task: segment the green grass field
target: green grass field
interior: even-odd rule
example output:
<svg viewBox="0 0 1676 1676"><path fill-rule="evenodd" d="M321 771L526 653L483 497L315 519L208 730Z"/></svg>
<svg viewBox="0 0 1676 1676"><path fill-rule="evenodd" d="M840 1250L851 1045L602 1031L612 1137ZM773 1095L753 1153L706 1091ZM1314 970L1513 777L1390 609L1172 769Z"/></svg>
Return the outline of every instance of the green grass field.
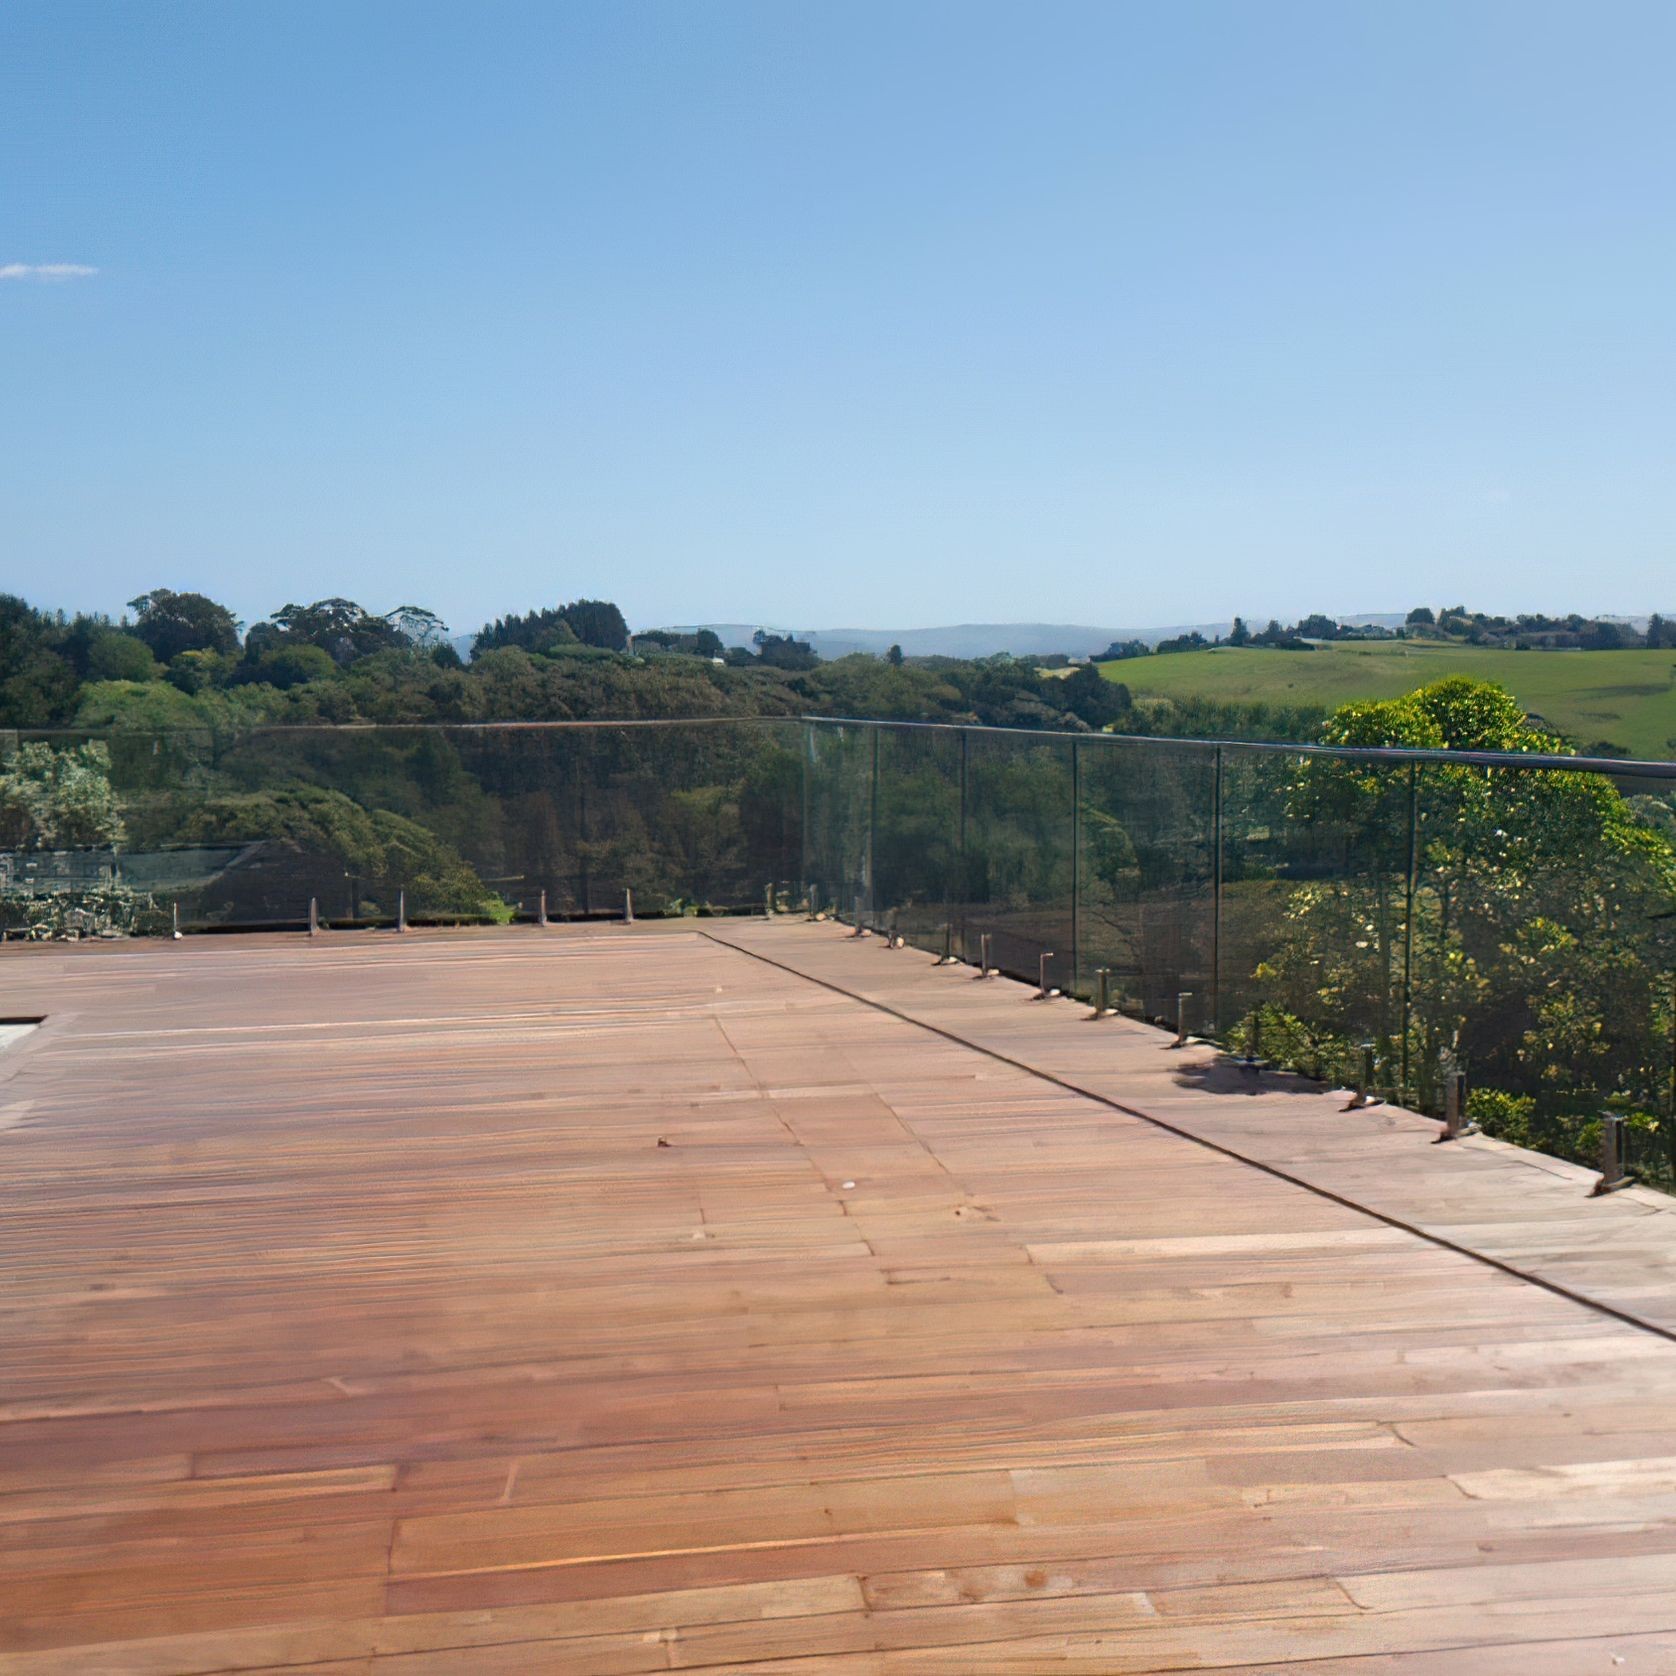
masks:
<svg viewBox="0 0 1676 1676"><path fill-rule="evenodd" d="M1198 696L1218 700L1332 707L1352 699L1393 697L1445 676L1463 674L1504 684L1529 712L1585 747L1605 741L1636 757L1665 760L1676 757L1676 653L1669 649L1604 652L1518 651L1407 642L1344 643L1306 653L1226 648L1132 659L1101 665L1102 674L1127 684L1137 698Z"/></svg>

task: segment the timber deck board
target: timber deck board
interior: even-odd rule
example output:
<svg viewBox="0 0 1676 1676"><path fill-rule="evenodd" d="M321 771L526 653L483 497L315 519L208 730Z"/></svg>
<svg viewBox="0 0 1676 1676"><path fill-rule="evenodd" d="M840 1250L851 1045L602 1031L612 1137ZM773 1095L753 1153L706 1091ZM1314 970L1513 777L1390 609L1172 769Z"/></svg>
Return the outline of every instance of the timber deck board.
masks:
<svg viewBox="0 0 1676 1676"><path fill-rule="evenodd" d="M251 937L3 952L7 1010L48 1020L0 1061L0 1673L43 1676L281 1671L344 1676L689 1670L774 1672L1309 1671L1321 1676L1562 1675L1676 1670L1676 1343L1591 1307L1591 1298L1675 1325L1676 1222L1656 1194L1587 1201L1585 1174L1477 1141L1433 1149L1434 1125L1398 1111L1330 1115L1328 1097L1285 1083L1253 1096L1141 1025L1084 1026L1076 1009L821 926L718 925ZM1092 1092L1274 1166L1272 1174L1089 1097ZM1576 1290L1562 1297L1470 1252Z"/></svg>

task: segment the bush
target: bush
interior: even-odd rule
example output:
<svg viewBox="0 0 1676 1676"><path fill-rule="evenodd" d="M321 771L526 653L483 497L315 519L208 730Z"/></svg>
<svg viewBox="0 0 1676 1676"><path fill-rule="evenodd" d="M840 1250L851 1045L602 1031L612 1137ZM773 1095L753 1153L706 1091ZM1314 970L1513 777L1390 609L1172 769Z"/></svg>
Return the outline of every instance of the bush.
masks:
<svg viewBox="0 0 1676 1676"><path fill-rule="evenodd" d="M88 742L60 750L40 741L22 743L0 769L0 845L7 849L30 851L115 847L125 836L121 812L110 781L111 756L104 742Z"/></svg>
<svg viewBox="0 0 1676 1676"><path fill-rule="evenodd" d="M393 911L397 890L407 890L411 910L504 920L504 905L452 848L419 823L387 810L368 810L341 792L318 787L301 787L211 796L183 825L175 841L194 845L268 840L300 858L326 858L360 880L368 897L378 900L384 912Z"/></svg>
<svg viewBox="0 0 1676 1676"><path fill-rule="evenodd" d="M240 680L270 685L282 691L335 676L337 665L331 655L321 647L305 643L280 645L263 652L253 660L247 660L240 668Z"/></svg>
<svg viewBox="0 0 1676 1676"><path fill-rule="evenodd" d="M143 682L154 679L158 667L149 646L134 635L114 630L98 637L93 643L88 656L88 677L95 681L128 681Z"/></svg>
<svg viewBox="0 0 1676 1676"><path fill-rule="evenodd" d="M225 680L234 666L234 660L227 654L211 650L196 649L178 653L169 661L166 677L170 685L189 697L210 689Z"/></svg>
<svg viewBox="0 0 1676 1676"><path fill-rule="evenodd" d="M1512 1094L1489 1088L1471 1088L1467 1100L1467 1115L1484 1133L1520 1146L1533 1146L1532 1127L1535 1111L1535 1100L1533 1096Z"/></svg>
<svg viewBox="0 0 1676 1676"><path fill-rule="evenodd" d="M1310 1077L1352 1085L1360 1073L1360 1059L1352 1044L1332 1031L1271 1005L1262 1005L1237 1023L1226 1033L1228 1051L1242 1055L1253 1045L1253 1023L1259 1024L1256 1046L1259 1057L1280 1068L1295 1071Z"/></svg>
<svg viewBox="0 0 1676 1676"><path fill-rule="evenodd" d="M1486 1088L1469 1091L1466 1114L1489 1136L1591 1167L1599 1158L1602 1124L1598 1112L1572 1111L1539 1108L1535 1097ZM1658 1115L1621 1104L1602 1103L1604 1108L1614 1110L1637 1136L1654 1137L1661 1131Z"/></svg>

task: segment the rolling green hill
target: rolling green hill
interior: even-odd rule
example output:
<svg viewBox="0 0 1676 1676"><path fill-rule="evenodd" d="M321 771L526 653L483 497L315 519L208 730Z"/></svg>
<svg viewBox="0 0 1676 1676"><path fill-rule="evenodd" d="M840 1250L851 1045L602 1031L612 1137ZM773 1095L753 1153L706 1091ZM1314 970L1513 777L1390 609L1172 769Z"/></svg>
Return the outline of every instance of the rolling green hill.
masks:
<svg viewBox="0 0 1676 1676"><path fill-rule="evenodd" d="M1676 653L1669 649L1602 652L1520 651L1418 642L1339 643L1306 653L1242 648L1222 648L1125 660L1100 666L1106 677L1126 683L1137 698L1200 696L1217 700L1332 707L1352 699L1393 697L1445 676L1461 674L1502 683L1532 713L1585 748L1604 742L1639 758L1676 758Z"/></svg>

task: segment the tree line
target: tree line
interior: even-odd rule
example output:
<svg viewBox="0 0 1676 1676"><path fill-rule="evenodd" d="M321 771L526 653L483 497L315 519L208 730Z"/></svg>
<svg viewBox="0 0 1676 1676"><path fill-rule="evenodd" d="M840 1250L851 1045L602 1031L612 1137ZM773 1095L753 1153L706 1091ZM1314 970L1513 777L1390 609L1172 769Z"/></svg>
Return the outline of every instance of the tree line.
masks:
<svg viewBox="0 0 1676 1676"><path fill-rule="evenodd" d="M0 726L18 729L236 730L262 724L426 723L817 714L1078 731L1114 726L1148 732L1168 719L1136 706L1127 689L1090 667L1046 673L1030 658L904 658L899 648L823 662L805 640L759 631L750 647L725 647L712 631L648 630L633 635L615 603L588 598L499 617L482 626L464 660L439 616L417 604L378 613L342 596L284 606L246 630L228 607L200 593L156 588L134 598L121 618L44 610L14 595L0 595Z"/></svg>
<svg viewBox="0 0 1676 1676"><path fill-rule="evenodd" d="M1474 611L1459 604L1437 610L1421 606L1409 611L1404 628L1410 637L1452 639L1470 644L1515 649L1573 649L1603 651L1642 648L1656 649L1676 646L1676 627L1657 611L1649 616L1645 630L1639 632L1629 622L1613 618L1589 617L1574 613L1561 616L1525 612L1511 617Z"/></svg>
<svg viewBox="0 0 1676 1676"><path fill-rule="evenodd" d="M1549 649L1609 650L1676 648L1676 624L1655 611L1642 632L1622 619L1526 613L1511 617L1472 611L1458 605L1438 609L1422 606L1410 610L1401 626L1346 622L1317 611L1288 626L1273 618L1258 631L1236 615L1227 635L1208 636L1194 629L1152 643L1134 638L1112 642L1096 661L1107 662L1220 647L1271 649L1306 653L1322 642L1419 639L1518 650Z"/></svg>

